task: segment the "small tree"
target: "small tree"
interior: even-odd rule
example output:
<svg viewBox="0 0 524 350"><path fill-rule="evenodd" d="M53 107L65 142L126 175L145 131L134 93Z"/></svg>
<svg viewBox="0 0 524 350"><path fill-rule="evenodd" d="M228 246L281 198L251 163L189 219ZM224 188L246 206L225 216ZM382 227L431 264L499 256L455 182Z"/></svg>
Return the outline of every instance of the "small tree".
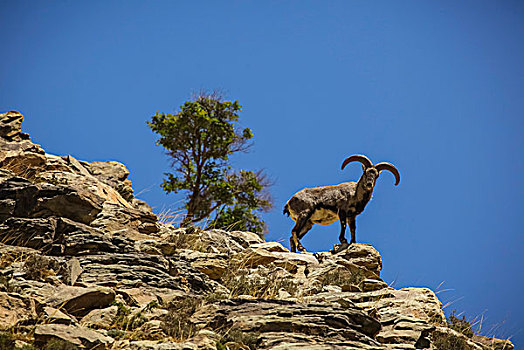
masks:
<svg viewBox="0 0 524 350"><path fill-rule="evenodd" d="M166 173L167 178L162 182L162 188L168 193L173 192L186 191L186 201L183 207L188 211L181 225L185 226L215 215L209 226L221 228L232 228L248 230L262 234L265 224L260 218L260 211L267 211L271 206L270 197L266 190L269 185L264 173L244 170L233 171L229 163L231 154L246 151L249 147L248 141L254 136L249 128L239 129L236 124L241 107L237 101L226 101L216 93L211 94L201 94L183 104L177 114L165 114L157 112L148 124L152 130L160 135L156 145L163 145L172 161L175 173Z"/></svg>

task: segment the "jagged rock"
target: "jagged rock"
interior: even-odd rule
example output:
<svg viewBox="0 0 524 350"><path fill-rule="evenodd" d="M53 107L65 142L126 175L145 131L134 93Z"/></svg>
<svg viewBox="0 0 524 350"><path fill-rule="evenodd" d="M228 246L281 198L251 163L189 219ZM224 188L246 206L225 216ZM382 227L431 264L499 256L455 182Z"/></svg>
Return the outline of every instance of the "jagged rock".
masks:
<svg viewBox="0 0 524 350"><path fill-rule="evenodd" d="M341 259L336 261L331 260L325 261L319 266L311 271L307 277L311 282L312 290L318 289L319 286L332 285L338 286L342 288L342 291L362 291L364 287L364 280L375 280L378 278L375 273L352 263L344 259ZM379 288L386 285L379 284Z"/></svg>
<svg viewBox="0 0 524 350"><path fill-rule="evenodd" d="M106 235L101 231L84 224L60 217L49 217L47 218L11 218L6 220L3 225L0 225L0 236L6 243L20 245L42 250L47 253L61 255L75 255L86 254L92 252L122 252L126 250L126 240L116 236L111 237Z"/></svg>
<svg viewBox="0 0 524 350"><path fill-rule="evenodd" d="M97 166L87 162L79 161L70 155L62 157L46 154L46 158L45 171L40 172L34 180L39 181L66 184L75 187L84 188L93 193L101 197L106 201L110 203L117 203L125 207L134 207L130 203L134 200L129 180L121 180L126 184L121 184L118 179L111 176L104 176L100 171L96 171ZM125 165L115 162L108 162L118 164L125 169ZM94 175L91 171L95 168ZM96 163L105 163L103 162L93 162ZM152 214L150 209L147 211Z"/></svg>
<svg viewBox="0 0 524 350"><path fill-rule="evenodd" d="M22 295L15 293L10 293L0 292L0 330L6 330L17 325L22 324L30 320L36 319L36 313L34 301Z"/></svg>
<svg viewBox="0 0 524 350"><path fill-rule="evenodd" d="M56 308L61 308L74 315L81 315L85 314L91 310L105 307L110 305L115 298L115 293L112 289L103 287L90 288L86 288L70 286L63 286L57 288L52 296L45 300L45 304L49 305Z"/></svg>
<svg viewBox="0 0 524 350"><path fill-rule="evenodd" d="M54 243L56 227L56 219L30 218L8 218L4 223L0 225L0 239L7 244L24 246L36 249L50 250Z"/></svg>
<svg viewBox="0 0 524 350"><path fill-rule="evenodd" d="M187 229L167 229L161 236L164 240L176 243L178 248L186 249L190 249L208 253L219 253L231 255L241 252L253 242L262 243L260 239L257 239L253 233L247 233L241 234L237 231L230 232L215 229L203 231L199 230L193 232Z"/></svg>
<svg viewBox="0 0 524 350"><path fill-rule="evenodd" d="M77 258L73 258L69 260L68 260L66 264L66 270L64 278L64 283L70 285L74 285L82 272L83 271L81 267L80 263Z"/></svg>
<svg viewBox="0 0 524 350"><path fill-rule="evenodd" d="M162 339L167 337L162 328L162 321L160 320L149 320L140 326L135 332L135 333L140 334L142 334L149 339L161 340Z"/></svg>
<svg viewBox="0 0 524 350"><path fill-rule="evenodd" d="M67 315L58 309L52 307L46 306L44 306L42 310L42 314L41 315L44 319L45 324L46 323L50 323L70 325L70 324L77 323L75 319Z"/></svg>
<svg viewBox="0 0 524 350"><path fill-rule="evenodd" d="M83 272L79 279L80 282L88 284L94 284L113 287L119 286L129 288L139 287L164 288L175 290L195 289L200 291L207 289L203 275L188 264L181 261L171 261L157 255L141 254L136 253L134 254L111 254L91 255L79 257Z"/></svg>
<svg viewBox="0 0 524 350"><path fill-rule="evenodd" d="M235 259L241 261L244 266L253 266L274 264L285 268L291 271L296 271L299 265L318 265L318 260L313 255L307 254L300 254L292 253L280 244L276 242L265 242L267 243L254 244L250 246L241 253L235 257Z"/></svg>
<svg viewBox="0 0 524 350"><path fill-rule="evenodd" d="M389 292L395 297L391 298L384 298L377 301L373 306L379 310L381 320L396 318L401 315L411 316L429 323L438 325L445 324L445 317L441 308L442 304L436 296L434 292L427 288L416 288L410 287L398 290L390 289Z"/></svg>
<svg viewBox="0 0 524 350"><path fill-rule="evenodd" d="M167 242L163 240L153 239L154 240L141 240L135 242L135 249L140 252L149 254L158 255L170 256L174 254L176 250L176 245L171 242Z"/></svg>
<svg viewBox="0 0 524 350"><path fill-rule="evenodd" d="M105 349L115 342L113 338L101 334L97 332L84 327L80 327L60 324L46 324L36 326L34 333L35 341L36 344L44 344L51 340L56 339L62 340L77 346L81 348L97 350Z"/></svg>
<svg viewBox="0 0 524 350"><path fill-rule="evenodd" d="M37 177L35 181L63 186L74 189L92 200L101 204L105 202L118 204L124 207L132 208L132 206L114 189L98 180L94 177L83 172L86 172L85 168L83 171L72 172L56 171L48 171L40 173Z"/></svg>
<svg viewBox="0 0 524 350"><path fill-rule="evenodd" d="M430 345L429 335L434 329L436 325L441 325L445 324L445 318L441 307L442 305L438 299L432 291L426 288L405 288L400 290L396 290L392 288L386 288L375 291L359 293L360 292L346 293L347 297L364 309L373 310L384 327L381 332L377 335L377 340L386 344L403 344L407 346L413 346L418 348L429 347Z"/></svg>
<svg viewBox="0 0 524 350"><path fill-rule="evenodd" d="M60 241L63 245L62 254L73 256L78 255L82 255L91 253L112 252L118 252L125 251L125 247L126 241L117 239L120 237L112 237L95 228L63 218L59 218L57 221L57 233L61 239Z"/></svg>
<svg viewBox="0 0 524 350"><path fill-rule="evenodd" d="M367 349L380 349L379 344L372 339L380 329L380 323L359 310L346 308L331 304L317 303L303 304L289 301L233 299L206 306L193 315L191 319L199 328L208 327L212 329L237 329L245 333L259 334L256 348L265 349L278 345L291 344L288 339L293 335L300 334L304 341L302 344L329 344L342 348L342 346Z"/></svg>
<svg viewBox="0 0 524 350"><path fill-rule="evenodd" d="M115 344L117 349L142 350L195 350L199 349L206 350L216 350L216 346L214 343L213 347L201 347L194 344L182 343L170 342L172 341L165 342L161 342L153 340L145 340L133 341L125 340Z"/></svg>
<svg viewBox="0 0 524 350"><path fill-rule="evenodd" d="M222 276L226 269L228 265L228 256L224 254L218 253L205 253L197 251L187 250L183 250L179 252L181 258L189 262L191 266L210 277L211 279L216 280Z"/></svg>
<svg viewBox="0 0 524 350"><path fill-rule="evenodd" d="M45 164L45 152L37 145L33 144L30 140L29 135L21 132L21 124L24 118L19 112L11 111L0 115L0 167L12 170L14 174L21 176L33 177Z"/></svg>
<svg viewBox="0 0 524 350"><path fill-rule="evenodd" d="M114 203L106 202L103 206L102 210L91 224L92 226L111 232L118 232L132 239L148 239L152 238L148 234L159 232L159 228L156 223L157 217L153 214L149 212L127 207L120 206Z"/></svg>
<svg viewBox="0 0 524 350"><path fill-rule="evenodd" d="M89 192L63 185L55 185L48 183L42 183L34 185L28 180L18 177L12 177L6 179L0 183L0 199L4 200L8 199L16 202L16 206L13 209L9 217L13 216L25 218L32 218L56 216L65 217L83 223L89 223L94 220L97 214L101 211L103 200ZM6 219L6 217L0 219Z"/></svg>
<svg viewBox="0 0 524 350"><path fill-rule="evenodd" d="M179 291L174 291L171 289L166 289L138 288L119 288L117 291L118 294L122 295L124 299L127 304L133 306L143 308L145 307L153 302L158 302L162 300L162 297L166 298L166 296L178 296L185 295L185 292Z"/></svg>
<svg viewBox="0 0 524 350"><path fill-rule="evenodd" d="M98 178L100 180L116 189L122 196L125 200L130 201L134 198L131 180L127 179L129 172L125 165L114 161L108 161L106 162L90 162L88 168L91 174Z"/></svg>
<svg viewBox="0 0 524 350"><path fill-rule="evenodd" d="M380 277L380 272L382 269L382 262L380 254L371 245L359 243L355 243L357 244L352 244L345 250L338 255L338 256L347 260L356 265L364 267L368 270L373 272Z"/></svg>
<svg viewBox="0 0 524 350"><path fill-rule="evenodd" d="M91 311L81 319L80 324L85 327L108 329L112 326L117 316L118 308L117 306L111 306L106 308L100 309L96 309Z"/></svg>
<svg viewBox="0 0 524 350"><path fill-rule="evenodd" d="M24 119L23 115L16 111L10 111L0 115L0 137L5 139L9 141L15 141L19 142L25 140L29 140L29 135L21 132L21 125Z"/></svg>
<svg viewBox="0 0 524 350"><path fill-rule="evenodd" d="M508 339L499 339L493 338L477 335L473 335L472 339L475 343L480 344L486 349L486 348L492 350L513 350L514 346Z"/></svg>
<svg viewBox="0 0 524 350"><path fill-rule="evenodd" d="M233 237L235 237L236 241L238 242L245 248L250 245L254 244L263 243L265 242L260 236L256 234L251 232L237 231L232 231L227 233Z"/></svg>
<svg viewBox="0 0 524 350"><path fill-rule="evenodd" d="M485 347L482 345L474 342L469 338L462 334L452 329L445 327L437 327L431 336L433 345L435 349L444 348L454 348L464 350L489 350L493 349L490 345ZM511 348L508 347L508 349L512 349L513 347L511 343Z"/></svg>

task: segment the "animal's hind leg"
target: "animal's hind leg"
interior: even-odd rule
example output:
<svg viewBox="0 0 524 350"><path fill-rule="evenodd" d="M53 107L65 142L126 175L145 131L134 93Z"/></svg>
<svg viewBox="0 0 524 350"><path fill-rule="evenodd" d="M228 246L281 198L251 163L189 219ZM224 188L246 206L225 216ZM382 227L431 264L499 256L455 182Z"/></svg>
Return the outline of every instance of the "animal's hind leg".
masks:
<svg viewBox="0 0 524 350"><path fill-rule="evenodd" d="M301 251L305 252L306 250L302 245L300 241L311 228L312 228L313 224L311 220L308 220L302 229L299 235L298 236L298 250Z"/></svg>
<svg viewBox="0 0 524 350"><path fill-rule="evenodd" d="M309 213L305 213L300 216L296 221L296 223L292 230L292 235L290 239L290 247L292 252L296 252L297 247L302 251L304 249L299 240L311 227L307 228L308 224L311 214Z"/></svg>

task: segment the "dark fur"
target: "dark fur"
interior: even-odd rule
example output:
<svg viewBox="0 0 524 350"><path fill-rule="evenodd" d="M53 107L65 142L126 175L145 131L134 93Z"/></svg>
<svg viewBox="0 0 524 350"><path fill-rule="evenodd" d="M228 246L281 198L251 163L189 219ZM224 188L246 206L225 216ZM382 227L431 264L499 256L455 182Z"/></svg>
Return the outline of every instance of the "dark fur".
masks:
<svg viewBox="0 0 524 350"><path fill-rule="evenodd" d="M397 169L389 163L378 163L379 171L369 162L369 166L363 166L363 173L358 182L348 182L337 185L303 189L293 196L284 207L284 214L291 216L296 223L292 230L292 236L290 240L291 251L295 252L297 248L301 251L305 250L300 243L300 239L312 228L313 224L321 224L326 225L338 220L341 225L339 240L342 244L348 244L345 235L346 226L349 225L351 233L351 243L356 243L356 216L360 214L371 199L376 180L382 170L393 170L396 180L395 186L401 180Z"/></svg>

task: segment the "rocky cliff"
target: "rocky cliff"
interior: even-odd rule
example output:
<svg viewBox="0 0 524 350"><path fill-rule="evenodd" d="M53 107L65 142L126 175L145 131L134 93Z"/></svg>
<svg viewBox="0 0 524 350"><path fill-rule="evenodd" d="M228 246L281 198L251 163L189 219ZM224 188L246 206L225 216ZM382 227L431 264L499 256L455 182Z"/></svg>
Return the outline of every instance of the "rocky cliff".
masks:
<svg viewBox="0 0 524 350"><path fill-rule="evenodd" d="M184 229L160 223L148 205L134 197L126 166L117 162L84 162L69 156L49 155L21 131L22 115L16 111L0 114L0 348L97 349L345 349L513 349L509 341L473 335L448 325L436 294L427 288L392 289L380 277L382 263L380 255L372 246L358 243L339 253L294 254L277 242L265 242L253 233L235 231Z"/></svg>

